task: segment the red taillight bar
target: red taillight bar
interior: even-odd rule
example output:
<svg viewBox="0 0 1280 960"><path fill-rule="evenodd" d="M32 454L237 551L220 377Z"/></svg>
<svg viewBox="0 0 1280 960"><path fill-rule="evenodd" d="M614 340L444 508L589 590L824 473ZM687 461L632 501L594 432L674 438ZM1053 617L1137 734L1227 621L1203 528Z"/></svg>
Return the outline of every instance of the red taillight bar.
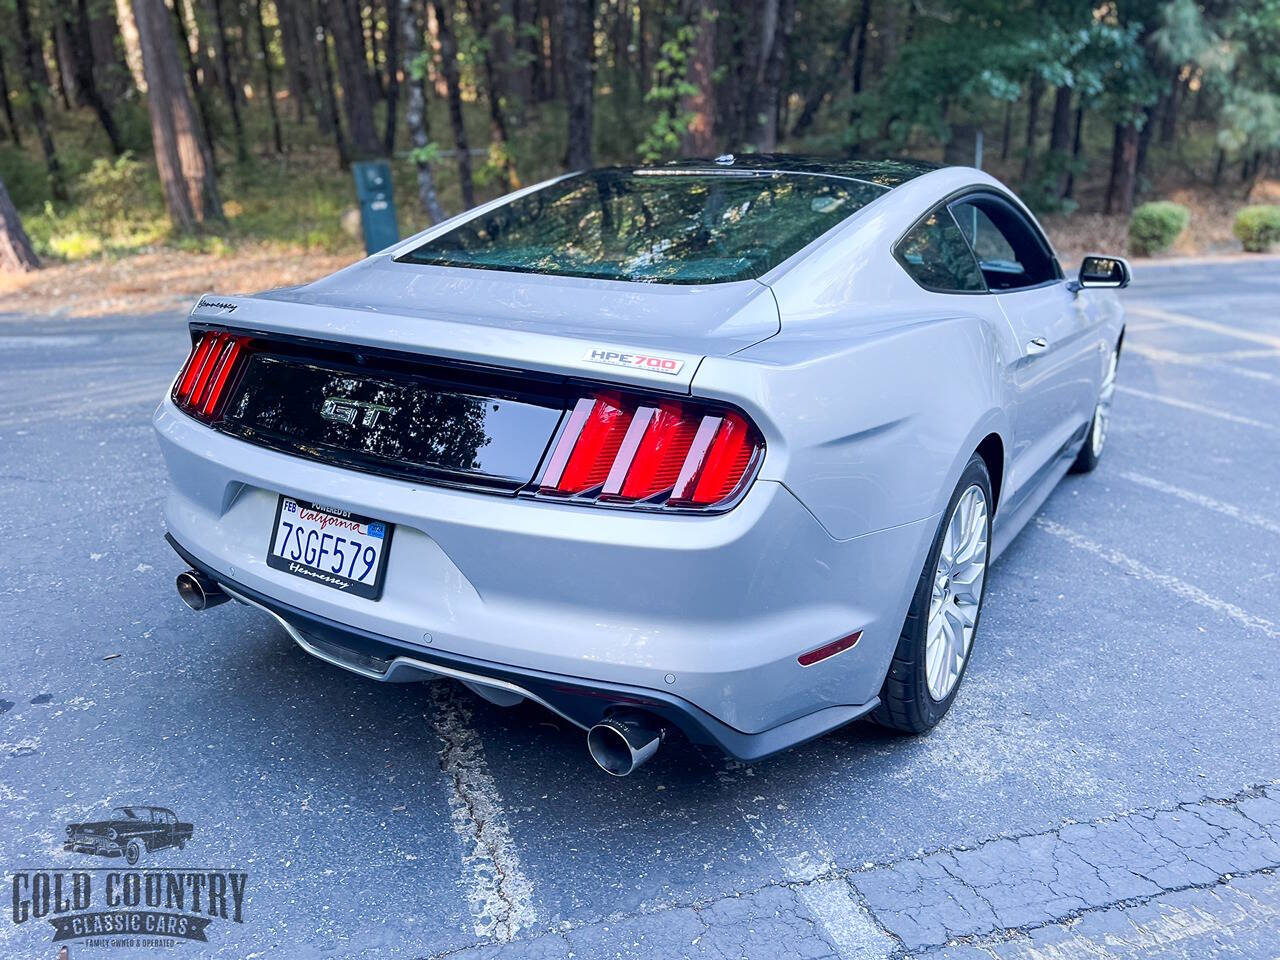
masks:
<svg viewBox="0 0 1280 960"><path fill-rule="evenodd" d="M723 507L738 493L764 449L759 433L740 413L708 410L695 403L675 401L655 402L608 393L577 400L540 481L539 492L545 495L573 496L578 501L626 504L644 501L658 507L705 509Z"/></svg>
<svg viewBox="0 0 1280 960"><path fill-rule="evenodd" d="M212 419L218 414L227 386L244 355L249 338L224 332L210 331L204 333L194 345L192 351L177 380L173 393L173 401L185 412L206 419Z"/></svg>

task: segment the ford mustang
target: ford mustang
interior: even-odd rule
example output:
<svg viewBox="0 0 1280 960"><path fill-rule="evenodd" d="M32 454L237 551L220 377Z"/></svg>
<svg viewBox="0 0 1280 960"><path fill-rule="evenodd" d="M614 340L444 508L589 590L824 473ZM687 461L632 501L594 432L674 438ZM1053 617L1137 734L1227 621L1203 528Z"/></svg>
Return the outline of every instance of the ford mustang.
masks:
<svg viewBox="0 0 1280 960"><path fill-rule="evenodd" d="M1068 470L1091 471L1104 449L1124 319L1115 291L1131 278L1123 259L1091 255L1069 279L1034 216L1002 183L971 167L758 155L578 172L496 199L314 283L252 296L204 296L190 314L191 352L153 421L172 480L165 509L169 541L187 565L177 590L194 610L235 599L272 615L301 648L335 665L382 682L451 677L497 705L533 700L584 729L591 755L609 774L625 775L653 755L670 730L752 761L866 715L896 730L920 734L938 723L954 701L974 649L989 567Z"/></svg>

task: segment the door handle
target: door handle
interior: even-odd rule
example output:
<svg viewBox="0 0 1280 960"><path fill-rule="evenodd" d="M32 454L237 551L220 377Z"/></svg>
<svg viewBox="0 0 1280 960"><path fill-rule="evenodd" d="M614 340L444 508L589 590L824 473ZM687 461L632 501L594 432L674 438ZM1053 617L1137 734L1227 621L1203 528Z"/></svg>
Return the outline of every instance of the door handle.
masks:
<svg viewBox="0 0 1280 960"><path fill-rule="evenodd" d="M1027 342L1027 354L1034 354L1044 351L1048 346L1048 340L1044 337L1036 337Z"/></svg>

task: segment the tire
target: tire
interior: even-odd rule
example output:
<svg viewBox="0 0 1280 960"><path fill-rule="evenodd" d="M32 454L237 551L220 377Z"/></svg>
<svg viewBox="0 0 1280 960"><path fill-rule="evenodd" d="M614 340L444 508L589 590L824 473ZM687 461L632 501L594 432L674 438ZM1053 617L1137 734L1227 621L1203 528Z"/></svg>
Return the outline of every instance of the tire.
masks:
<svg viewBox="0 0 1280 960"><path fill-rule="evenodd" d="M1109 429L1111 404L1114 393L1120 348L1117 344L1111 355L1108 369L1104 375L1098 400L1083 444L1069 472L1080 474L1092 472L1096 467L1102 454Z"/></svg>
<svg viewBox="0 0 1280 960"><path fill-rule="evenodd" d="M985 462L976 453L966 466L948 504L924 564L881 694L872 718L881 725L903 733L920 734L930 730L945 716L956 696L972 656L986 584L986 569L989 564L992 496L990 478ZM943 585L935 622L941 626L944 619L955 637L956 623L960 624L959 646L963 649L957 671L947 649L945 628L940 635L938 667L931 676L929 668L930 618L940 577ZM981 548L961 567L943 563L943 550L958 512L961 528L981 531ZM957 578L960 590L950 581L950 573L961 573L967 577L981 558L980 582L974 587ZM975 511L972 523L966 523L968 505L979 503L985 515L979 519ZM937 686L931 687L931 679L939 683L946 679L947 687L936 697ZM972 616L972 626L965 626L964 617ZM955 603L949 598L948 589L954 591ZM978 501L969 493L976 488ZM942 577L944 565L948 575Z"/></svg>
<svg viewBox="0 0 1280 960"><path fill-rule="evenodd" d="M130 866L134 866L138 864L142 858L143 848L141 841L133 839L128 842L125 851L125 857L126 861Z"/></svg>

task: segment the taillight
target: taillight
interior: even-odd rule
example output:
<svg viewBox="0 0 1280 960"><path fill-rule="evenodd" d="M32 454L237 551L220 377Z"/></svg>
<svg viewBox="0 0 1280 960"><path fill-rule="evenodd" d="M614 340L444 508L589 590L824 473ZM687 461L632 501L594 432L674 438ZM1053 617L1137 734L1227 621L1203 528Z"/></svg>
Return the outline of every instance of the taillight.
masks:
<svg viewBox="0 0 1280 960"><path fill-rule="evenodd" d="M245 352L249 338L220 331L209 331L200 336L178 377L173 392L173 401L186 412L205 419L213 419L219 413L227 388Z"/></svg>
<svg viewBox="0 0 1280 960"><path fill-rule="evenodd" d="M678 401L653 401L612 393L603 393L578 400L547 463L538 492L604 503L645 503L659 508L708 509L724 506L741 491L764 451L759 433L740 413L706 408L693 403Z"/></svg>

